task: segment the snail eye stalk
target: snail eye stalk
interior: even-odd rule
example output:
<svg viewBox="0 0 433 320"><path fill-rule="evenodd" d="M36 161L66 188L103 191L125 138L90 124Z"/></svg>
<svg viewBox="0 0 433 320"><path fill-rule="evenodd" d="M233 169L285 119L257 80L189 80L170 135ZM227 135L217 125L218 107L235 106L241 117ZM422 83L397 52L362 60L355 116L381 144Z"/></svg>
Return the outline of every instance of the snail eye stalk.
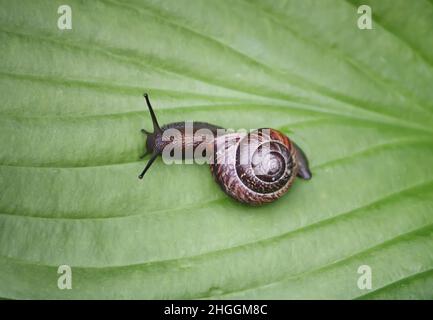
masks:
<svg viewBox="0 0 433 320"><path fill-rule="evenodd" d="M147 105L151 116L154 130L154 133L161 132L163 132L162 131L159 125L155 114L152 107L147 93L145 93L144 96Z"/></svg>
<svg viewBox="0 0 433 320"><path fill-rule="evenodd" d="M157 157L158 157L159 153L153 153L151 157L147 163L141 174L137 177L140 179L144 179L143 178L145 174L148 170Z"/></svg>

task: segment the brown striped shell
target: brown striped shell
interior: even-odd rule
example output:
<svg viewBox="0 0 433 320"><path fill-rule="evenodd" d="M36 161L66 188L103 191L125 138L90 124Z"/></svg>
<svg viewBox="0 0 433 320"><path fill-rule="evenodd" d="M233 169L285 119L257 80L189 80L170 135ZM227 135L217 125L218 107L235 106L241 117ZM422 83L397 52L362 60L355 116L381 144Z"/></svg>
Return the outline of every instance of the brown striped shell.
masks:
<svg viewBox="0 0 433 320"><path fill-rule="evenodd" d="M237 200L252 205L259 205L274 201L282 196L290 187L298 172L298 167L295 147L289 138L277 130L264 128L247 133L233 133L218 137L214 140L215 155L210 167L214 177L225 193Z"/></svg>

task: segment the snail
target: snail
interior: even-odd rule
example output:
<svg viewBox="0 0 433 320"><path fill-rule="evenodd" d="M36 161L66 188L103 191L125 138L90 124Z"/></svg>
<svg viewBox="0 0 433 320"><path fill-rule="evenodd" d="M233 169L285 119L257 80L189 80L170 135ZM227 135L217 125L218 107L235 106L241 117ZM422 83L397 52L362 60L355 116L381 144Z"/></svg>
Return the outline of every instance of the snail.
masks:
<svg viewBox="0 0 433 320"><path fill-rule="evenodd" d="M256 206L275 201L287 192L297 176L308 181L312 176L306 156L302 149L284 134L276 129L266 128L257 129L247 133L226 133L219 136L219 130L224 130L222 127L204 122L193 122L189 131L186 122L173 122L160 127L150 102L148 95L143 94L151 116L153 127L153 133L141 128L142 133L147 134L146 145L146 152L139 158L142 158L151 152L151 156L139 177L141 180L157 157L164 154L165 150L170 149L172 154L175 149L181 150L181 159L195 157L197 149L202 148L204 152L199 154L209 160L211 172L215 180L226 194L238 201L251 205ZM170 131L178 132L178 135L166 135ZM187 154L186 150L193 150L192 154Z"/></svg>

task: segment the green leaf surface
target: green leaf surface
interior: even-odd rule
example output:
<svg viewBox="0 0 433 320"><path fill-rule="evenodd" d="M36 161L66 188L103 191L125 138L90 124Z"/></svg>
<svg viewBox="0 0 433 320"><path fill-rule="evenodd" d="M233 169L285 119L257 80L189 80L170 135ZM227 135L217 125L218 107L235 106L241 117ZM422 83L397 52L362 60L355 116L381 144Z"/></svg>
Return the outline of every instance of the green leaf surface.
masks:
<svg viewBox="0 0 433 320"><path fill-rule="evenodd" d="M374 299L433 299L433 36L433 3L427 0L407 1L276 0L200 1L117 0L67 1L72 10L73 30L57 29L57 9L64 1L0 0L0 297L9 299L34 298L116 298L163 299L171 298ZM151 121L141 95L148 91L161 123L196 119L235 129L265 127L280 129L296 141L309 156L313 174L312 181L297 180L288 194L275 203L254 209L229 199L214 182L206 165L164 165L159 159L142 182L136 178L145 163L137 159L144 149L143 127L150 129ZM373 30L359 30L357 7L363 3L372 6ZM72 266L72 290L60 290L57 286L59 264ZM357 284L361 264L372 268L372 289L362 291Z"/></svg>

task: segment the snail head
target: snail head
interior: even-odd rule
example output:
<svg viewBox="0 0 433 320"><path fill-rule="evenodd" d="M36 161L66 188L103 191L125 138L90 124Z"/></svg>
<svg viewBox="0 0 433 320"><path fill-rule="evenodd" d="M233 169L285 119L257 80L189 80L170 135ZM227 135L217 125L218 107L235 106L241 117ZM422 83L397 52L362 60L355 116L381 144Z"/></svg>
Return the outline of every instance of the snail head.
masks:
<svg viewBox="0 0 433 320"><path fill-rule="evenodd" d="M158 156L162 151L158 142L162 135L163 131L159 125L155 114L152 107L147 93L145 93L144 96L147 105L151 116L153 127L153 132L149 132L144 129L140 130L147 135L146 146L146 153L141 156L142 159L145 156L150 153L152 154L150 158L142 172L139 176L139 179L142 179L145 174L150 167Z"/></svg>

